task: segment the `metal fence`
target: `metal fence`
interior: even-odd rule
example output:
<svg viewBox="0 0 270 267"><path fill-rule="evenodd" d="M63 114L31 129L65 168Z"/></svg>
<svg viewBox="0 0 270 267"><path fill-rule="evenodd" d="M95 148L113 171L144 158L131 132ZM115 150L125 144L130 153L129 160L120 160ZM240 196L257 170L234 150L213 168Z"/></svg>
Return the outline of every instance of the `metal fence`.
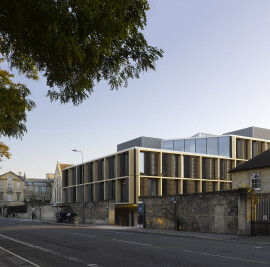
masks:
<svg viewBox="0 0 270 267"><path fill-rule="evenodd" d="M259 193L255 194L252 200L251 217L252 217L251 226L251 234L254 235L270 235L270 193Z"/></svg>

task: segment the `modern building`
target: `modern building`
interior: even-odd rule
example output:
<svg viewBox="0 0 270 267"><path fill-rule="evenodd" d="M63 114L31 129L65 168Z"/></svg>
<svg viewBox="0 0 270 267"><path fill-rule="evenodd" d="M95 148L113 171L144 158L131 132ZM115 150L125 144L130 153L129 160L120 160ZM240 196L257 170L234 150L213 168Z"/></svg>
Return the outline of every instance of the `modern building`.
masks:
<svg viewBox="0 0 270 267"><path fill-rule="evenodd" d="M57 161L56 167L53 184L52 185L52 193L51 204L56 204L63 203L62 192L62 170L73 165L69 164L64 164L60 163Z"/></svg>
<svg viewBox="0 0 270 267"><path fill-rule="evenodd" d="M23 192L24 184L24 180L20 173L19 175L18 175L10 171L1 175L0 176L0 213L3 214L4 209L8 208L9 207L19 206L24 204L24 190Z"/></svg>
<svg viewBox="0 0 270 267"><path fill-rule="evenodd" d="M113 213L115 224L126 225L134 225L137 220L137 205L139 196L158 196L227 190L232 188L232 176L229 171L270 148L270 130L252 127L237 131L242 135L237 135L233 132L221 135L198 134L190 138L165 140L154 138L141 137L118 145L118 152L74 166L63 169L63 200L67 203L103 202L107 201L114 204ZM144 148L136 145L144 142ZM153 144L158 147L153 149Z"/></svg>
<svg viewBox="0 0 270 267"><path fill-rule="evenodd" d="M24 195L25 201L29 201L34 200L40 202L48 202L51 200L52 194L52 186L54 178L54 174L46 174L46 179L32 178L27 178L24 182Z"/></svg>
<svg viewBox="0 0 270 267"><path fill-rule="evenodd" d="M266 192L270 193L270 149L265 151L261 154L231 170L230 172L232 175L232 188L234 189L245 186L249 186L255 189L255 192L265 193Z"/></svg>

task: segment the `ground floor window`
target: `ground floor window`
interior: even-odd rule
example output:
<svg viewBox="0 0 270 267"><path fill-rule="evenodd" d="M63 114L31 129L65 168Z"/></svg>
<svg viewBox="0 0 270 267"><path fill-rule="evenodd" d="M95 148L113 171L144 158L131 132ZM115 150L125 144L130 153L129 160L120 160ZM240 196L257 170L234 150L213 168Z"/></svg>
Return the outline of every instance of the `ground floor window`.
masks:
<svg viewBox="0 0 270 267"><path fill-rule="evenodd" d="M20 194L17 194L17 201L20 201Z"/></svg>
<svg viewBox="0 0 270 267"><path fill-rule="evenodd" d="M250 187L254 188L256 190L260 190L261 188L261 174L259 173L251 173L250 176Z"/></svg>

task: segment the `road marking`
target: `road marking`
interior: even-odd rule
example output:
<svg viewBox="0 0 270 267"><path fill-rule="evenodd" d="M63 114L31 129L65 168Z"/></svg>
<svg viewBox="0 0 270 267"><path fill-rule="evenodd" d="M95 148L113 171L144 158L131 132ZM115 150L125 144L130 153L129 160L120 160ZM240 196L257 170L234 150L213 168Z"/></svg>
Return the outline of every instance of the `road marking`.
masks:
<svg viewBox="0 0 270 267"><path fill-rule="evenodd" d="M227 256L222 255L212 254L200 252L185 250L181 250L184 252L190 253L203 255L217 257L230 259L244 261L256 263L264 264L268 265L270 263L258 261L246 259L239 258Z"/></svg>
<svg viewBox="0 0 270 267"><path fill-rule="evenodd" d="M147 246L151 246L153 245L147 244L134 242L122 240L115 239L111 239L118 242L122 242L134 244Z"/></svg>
<svg viewBox="0 0 270 267"><path fill-rule="evenodd" d="M9 237L8 237L4 235L0 234L0 237L11 240L12 241L25 245L33 248L35 248L37 247L29 243L22 241Z"/></svg>
<svg viewBox="0 0 270 267"><path fill-rule="evenodd" d="M123 234L127 234L128 235L133 234L131 233L122 232L110 230L106 230L106 232L110 232Z"/></svg>
<svg viewBox="0 0 270 267"><path fill-rule="evenodd" d="M8 250L2 247L0 247L0 249L1 249L11 254L12 255L17 257L29 263L34 266L39 267L40 267L40 266L22 257L12 252L11 252Z"/></svg>
<svg viewBox="0 0 270 267"><path fill-rule="evenodd" d="M83 234L78 233L74 233L72 234L78 235L91 237L95 237L97 236Z"/></svg>
<svg viewBox="0 0 270 267"><path fill-rule="evenodd" d="M44 252L50 253L57 256L73 261L81 263L84 262L80 259L75 257L67 256L61 253L54 251L38 246L16 239L0 234L0 237L2 237L6 239L8 239L15 242L22 244L26 246L28 246L32 248L37 249Z"/></svg>

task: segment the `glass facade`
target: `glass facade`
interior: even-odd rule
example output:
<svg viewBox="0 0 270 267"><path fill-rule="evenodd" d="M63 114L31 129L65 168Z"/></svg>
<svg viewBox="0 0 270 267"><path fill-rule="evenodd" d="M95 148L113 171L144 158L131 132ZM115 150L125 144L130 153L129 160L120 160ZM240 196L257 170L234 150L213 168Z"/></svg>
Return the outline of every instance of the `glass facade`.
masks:
<svg viewBox="0 0 270 267"><path fill-rule="evenodd" d="M186 139L185 142L185 152L195 153L195 139Z"/></svg>
<svg viewBox="0 0 270 267"><path fill-rule="evenodd" d="M174 143L174 150L177 151L185 151L185 147L184 140L175 140L173 141Z"/></svg>
<svg viewBox="0 0 270 267"><path fill-rule="evenodd" d="M218 139L216 138L208 138L207 141L207 154L218 155Z"/></svg>
<svg viewBox="0 0 270 267"><path fill-rule="evenodd" d="M163 144L163 149L168 150L174 150L174 148L173 141L164 141Z"/></svg>
<svg viewBox="0 0 270 267"><path fill-rule="evenodd" d="M231 137L229 136L224 136L220 137L197 138L188 139L174 140L163 141L163 149L178 151L193 153L207 154L224 156L227 157L231 157Z"/></svg>
<svg viewBox="0 0 270 267"><path fill-rule="evenodd" d="M220 155L224 156L229 157L231 156L230 149L231 145L230 147L230 137L219 137L218 139L219 155Z"/></svg>
<svg viewBox="0 0 270 267"><path fill-rule="evenodd" d="M196 153L206 154L206 138L199 138L201 139L196 139Z"/></svg>

